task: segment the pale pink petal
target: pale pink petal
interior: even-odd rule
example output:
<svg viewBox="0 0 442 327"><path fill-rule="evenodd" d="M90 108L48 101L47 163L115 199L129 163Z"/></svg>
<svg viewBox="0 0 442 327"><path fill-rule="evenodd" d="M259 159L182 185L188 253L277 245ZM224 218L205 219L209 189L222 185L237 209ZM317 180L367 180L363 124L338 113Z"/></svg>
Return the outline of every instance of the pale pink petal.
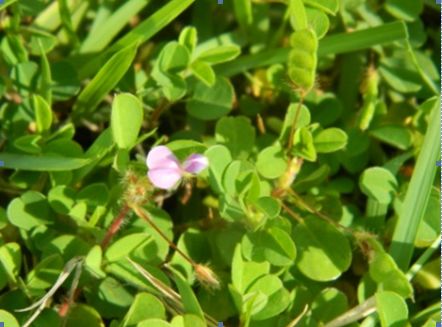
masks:
<svg viewBox="0 0 442 327"><path fill-rule="evenodd" d="M149 170L153 169L162 168L179 169L180 165L177 159L173 153L165 146L156 146L150 150L147 156L146 161L147 166Z"/></svg>
<svg viewBox="0 0 442 327"><path fill-rule="evenodd" d="M182 177L181 171L179 169L163 168L159 168L157 169L152 169L148 171L148 177L152 184L158 188L168 190L172 189L180 180Z"/></svg>
<svg viewBox="0 0 442 327"><path fill-rule="evenodd" d="M195 174L199 173L207 167L209 163L207 157L204 156L200 154L191 154L185 161L183 165L183 169L187 172Z"/></svg>

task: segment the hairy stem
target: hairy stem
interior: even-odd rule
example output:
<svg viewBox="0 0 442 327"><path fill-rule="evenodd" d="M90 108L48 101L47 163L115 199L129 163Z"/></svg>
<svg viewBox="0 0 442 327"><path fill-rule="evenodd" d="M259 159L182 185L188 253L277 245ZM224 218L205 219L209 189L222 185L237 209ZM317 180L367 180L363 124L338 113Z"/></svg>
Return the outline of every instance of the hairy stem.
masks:
<svg viewBox="0 0 442 327"><path fill-rule="evenodd" d="M112 239L117 232L118 232L122 225L124 221L125 216L126 216L130 209L130 207L125 203L120 210L120 211L118 215L114 220L108 230L101 244L102 250L106 249Z"/></svg>

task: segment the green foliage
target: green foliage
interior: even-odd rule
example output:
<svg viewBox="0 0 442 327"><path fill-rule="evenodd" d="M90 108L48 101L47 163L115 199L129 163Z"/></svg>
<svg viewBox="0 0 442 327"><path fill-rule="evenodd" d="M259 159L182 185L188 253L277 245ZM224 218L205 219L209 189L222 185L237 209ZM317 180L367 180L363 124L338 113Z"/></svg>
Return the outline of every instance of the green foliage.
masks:
<svg viewBox="0 0 442 327"><path fill-rule="evenodd" d="M439 48L440 36L439 7L431 1L347 0L225 1L221 6L214 0L6 1L0 5L0 320L7 326L216 327L221 320L225 326L254 327L315 326L434 326L440 315L440 257L440 175L435 162L440 159ZM171 188L159 189L154 177L177 181ZM155 146L166 146L172 153L157 147L167 158L152 155Z"/></svg>
<svg viewBox="0 0 442 327"><path fill-rule="evenodd" d="M143 119L143 110L140 101L135 97L129 94L119 94L114 98L111 119L111 126L114 140L118 147L122 149L129 149L136 144L136 143Z"/></svg>

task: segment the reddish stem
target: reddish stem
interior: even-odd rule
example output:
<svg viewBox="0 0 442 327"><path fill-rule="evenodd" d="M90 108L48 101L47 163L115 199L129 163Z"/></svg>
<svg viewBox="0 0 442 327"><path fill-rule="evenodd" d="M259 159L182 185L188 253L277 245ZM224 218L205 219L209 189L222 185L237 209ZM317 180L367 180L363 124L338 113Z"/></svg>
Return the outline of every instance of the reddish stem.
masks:
<svg viewBox="0 0 442 327"><path fill-rule="evenodd" d="M121 227L124 221L125 216L126 216L130 209L128 205L125 203L121 209L118 215L114 220L108 230L101 244L101 246L103 250L107 247L114 236L119 230Z"/></svg>
<svg viewBox="0 0 442 327"><path fill-rule="evenodd" d="M169 246L177 252L195 268L196 268L197 264L187 255L176 246L161 230L152 220L146 212L140 207L135 205L136 206L132 206L132 210L141 218L147 222L169 245Z"/></svg>

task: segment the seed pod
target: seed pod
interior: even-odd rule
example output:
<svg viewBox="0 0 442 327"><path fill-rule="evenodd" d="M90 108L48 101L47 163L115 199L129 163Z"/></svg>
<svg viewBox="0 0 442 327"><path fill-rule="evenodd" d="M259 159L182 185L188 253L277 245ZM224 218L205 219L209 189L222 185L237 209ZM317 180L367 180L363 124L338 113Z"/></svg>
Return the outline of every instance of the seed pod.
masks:
<svg viewBox="0 0 442 327"><path fill-rule="evenodd" d="M363 103L359 120L359 127L362 131L368 129L376 111L376 107L378 103L378 96L379 76L377 72L374 68L370 68L367 73L367 77L363 82L361 86L361 93L363 93Z"/></svg>
<svg viewBox="0 0 442 327"><path fill-rule="evenodd" d="M290 39L290 42L292 49L289 54L288 65L288 73L289 77L293 83L307 93L309 91L313 88L315 80L317 61L318 40L315 32L311 29L305 29L293 33Z"/></svg>

